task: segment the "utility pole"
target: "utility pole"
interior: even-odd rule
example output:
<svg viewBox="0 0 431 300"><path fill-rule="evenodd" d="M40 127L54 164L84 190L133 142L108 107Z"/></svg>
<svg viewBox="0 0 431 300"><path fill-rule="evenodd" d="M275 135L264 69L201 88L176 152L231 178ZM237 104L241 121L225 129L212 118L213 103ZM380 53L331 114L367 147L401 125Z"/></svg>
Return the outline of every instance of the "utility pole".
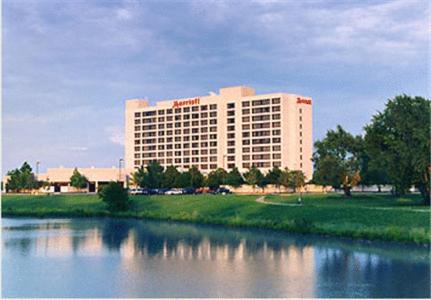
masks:
<svg viewBox="0 0 431 300"><path fill-rule="evenodd" d="M39 169L40 161L37 161L36 164L36 177L38 181L40 179L38 178L39 176Z"/></svg>

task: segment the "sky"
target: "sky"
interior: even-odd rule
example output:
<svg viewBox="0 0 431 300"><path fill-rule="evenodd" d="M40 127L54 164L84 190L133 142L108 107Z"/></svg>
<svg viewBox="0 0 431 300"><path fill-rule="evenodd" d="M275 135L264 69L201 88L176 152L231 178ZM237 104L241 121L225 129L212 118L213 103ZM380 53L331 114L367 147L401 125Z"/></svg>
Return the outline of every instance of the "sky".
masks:
<svg viewBox="0 0 431 300"><path fill-rule="evenodd" d="M224 86L245 85L255 87L257 94L277 92L293 93L313 97L313 139L322 139L327 131L339 124L354 134L360 134L373 115L382 110L388 98L403 93L428 97L430 7L427 1L418 0L390 1L272 1L166 1L104 1L2 0L2 173L19 166L26 160L33 166L40 160L40 172L49 167L112 167L124 154L124 108L126 99L145 98L151 102L184 97L203 96Z"/></svg>

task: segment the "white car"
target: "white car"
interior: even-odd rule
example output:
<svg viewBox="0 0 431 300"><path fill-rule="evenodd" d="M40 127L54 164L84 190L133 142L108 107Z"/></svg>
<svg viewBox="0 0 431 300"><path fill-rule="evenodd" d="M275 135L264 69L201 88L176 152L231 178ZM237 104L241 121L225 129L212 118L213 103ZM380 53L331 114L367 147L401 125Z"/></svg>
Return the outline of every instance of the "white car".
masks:
<svg viewBox="0 0 431 300"><path fill-rule="evenodd" d="M174 188L175 189L171 189L165 192L165 195L179 195L183 194L183 193L182 189L178 189Z"/></svg>
<svg viewBox="0 0 431 300"><path fill-rule="evenodd" d="M129 193L132 195L139 195L143 194L143 189L141 188L133 188L129 190Z"/></svg>

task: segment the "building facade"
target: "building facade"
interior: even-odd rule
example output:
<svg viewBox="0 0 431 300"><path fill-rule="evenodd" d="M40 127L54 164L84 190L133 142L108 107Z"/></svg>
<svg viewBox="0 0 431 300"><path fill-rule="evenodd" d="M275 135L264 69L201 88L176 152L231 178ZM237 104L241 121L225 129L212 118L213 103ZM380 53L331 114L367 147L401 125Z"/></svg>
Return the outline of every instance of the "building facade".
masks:
<svg viewBox="0 0 431 300"><path fill-rule="evenodd" d="M207 173L220 167L229 170L236 166L242 173L254 165L264 172L276 166L282 168L287 167L292 170L302 170L309 180L312 176L312 98L294 94L276 93L256 95L253 88L242 86L221 88L219 94L211 93L210 95L157 102L155 106L151 106L147 100L135 99L126 101L125 120L125 169L133 169L157 159L163 167L173 165L183 172L193 166L197 166L201 172Z"/></svg>

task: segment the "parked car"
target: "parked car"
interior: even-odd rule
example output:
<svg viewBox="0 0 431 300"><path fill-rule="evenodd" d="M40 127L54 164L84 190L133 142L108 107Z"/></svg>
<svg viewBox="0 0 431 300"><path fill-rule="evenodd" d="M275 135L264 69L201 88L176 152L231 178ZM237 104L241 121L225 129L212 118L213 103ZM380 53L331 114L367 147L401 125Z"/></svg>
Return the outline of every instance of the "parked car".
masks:
<svg viewBox="0 0 431 300"><path fill-rule="evenodd" d="M179 195L183 194L183 190L182 189L174 188L173 189L169 189L169 190L165 192L165 195Z"/></svg>
<svg viewBox="0 0 431 300"><path fill-rule="evenodd" d="M205 193L209 193L212 191L207 187L202 187L195 190L196 195L197 194Z"/></svg>
<svg viewBox="0 0 431 300"><path fill-rule="evenodd" d="M184 188L182 189L183 193L184 194L196 194L196 189L194 188Z"/></svg>
<svg viewBox="0 0 431 300"><path fill-rule="evenodd" d="M224 194L229 194L232 192L229 189L221 187L218 188L214 190L212 190L212 193L215 194L221 194L226 195Z"/></svg>
<svg viewBox="0 0 431 300"><path fill-rule="evenodd" d="M144 194L144 190L141 188L131 188L133 189L129 189L129 194L134 195L142 195Z"/></svg>
<svg viewBox="0 0 431 300"><path fill-rule="evenodd" d="M171 190L168 188L161 188L157 189L157 194L160 195L164 195L167 191Z"/></svg>

